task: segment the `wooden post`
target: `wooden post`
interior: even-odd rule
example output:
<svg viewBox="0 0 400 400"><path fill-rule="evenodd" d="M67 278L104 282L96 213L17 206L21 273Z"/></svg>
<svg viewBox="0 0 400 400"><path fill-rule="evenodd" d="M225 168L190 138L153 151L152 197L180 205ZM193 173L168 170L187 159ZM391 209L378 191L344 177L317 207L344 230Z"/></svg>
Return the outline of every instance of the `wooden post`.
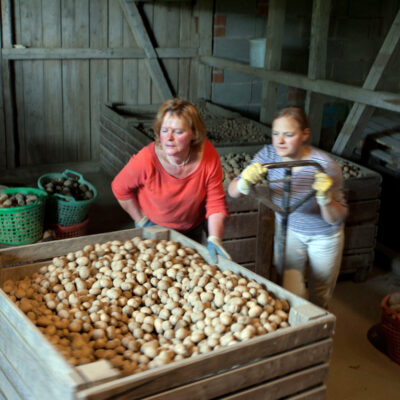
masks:
<svg viewBox="0 0 400 400"><path fill-rule="evenodd" d="M281 58L285 16L286 4L286 0L271 0L269 3L269 7L267 27L266 46L264 69L267 70L279 70L281 66ZM278 84L276 82L265 80L262 86L261 106L260 115L260 121L271 125L276 109Z"/></svg>
<svg viewBox="0 0 400 400"><path fill-rule="evenodd" d="M156 86L160 96L163 101L173 97L173 93L169 86L169 85L161 67L159 59L148 34L145 27L136 4L134 1L120 0L120 4L129 25L139 45L142 46L146 54L145 62L153 81Z"/></svg>
<svg viewBox="0 0 400 400"><path fill-rule="evenodd" d="M326 55L329 25L329 21L331 5L331 0L313 0L313 6L310 48L308 72L308 77L312 79L325 79L326 75ZM305 110L308 115L311 132L312 144L318 147L320 140L323 112L323 104L324 96L307 90Z"/></svg>
<svg viewBox="0 0 400 400"><path fill-rule="evenodd" d="M344 156L350 156L361 137L364 128L369 119L373 115L374 108L368 107L364 104L355 103L353 106L332 149L333 153ZM379 83L392 55L395 51L399 44L400 38L400 10L399 10L376 58L363 85L364 89L374 90Z"/></svg>
<svg viewBox="0 0 400 400"><path fill-rule="evenodd" d="M198 19L199 47L199 56L212 56L213 23L213 12L214 0L204 0L196 3ZM197 97L209 100L211 99L211 82L212 72L210 67L203 64L199 64L198 67L197 90Z"/></svg>
<svg viewBox="0 0 400 400"><path fill-rule="evenodd" d="M270 279L272 261L273 257L274 228L274 215L273 211L259 201L258 212L257 233L255 273L267 279Z"/></svg>
<svg viewBox="0 0 400 400"><path fill-rule="evenodd" d="M2 135L4 141L0 141L0 156L6 155L1 163L0 161L0 168L4 167L9 168L16 168L15 140L14 133L15 126L14 125L14 99L11 80L12 79L10 61L2 57L1 60L2 84L2 112L4 112L4 124L1 124L0 133L2 133L4 128L5 132ZM3 48L12 48L11 4L10 0L1 1L2 23L2 32Z"/></svg>
<svg viewBox="0 0 400 400"><path fill-rule="evenodd" d="M219 68L227 69L241 73L281 83L285 85L297 87L306 90L310 90L346 100L358 102L391 111L400 112L400 95L396 93L370 90L351 85L320 79L313 80L304 75L282 71L273 71L252 67L245 63L212 56L203 56L199 58L202 63Z"/></svg>

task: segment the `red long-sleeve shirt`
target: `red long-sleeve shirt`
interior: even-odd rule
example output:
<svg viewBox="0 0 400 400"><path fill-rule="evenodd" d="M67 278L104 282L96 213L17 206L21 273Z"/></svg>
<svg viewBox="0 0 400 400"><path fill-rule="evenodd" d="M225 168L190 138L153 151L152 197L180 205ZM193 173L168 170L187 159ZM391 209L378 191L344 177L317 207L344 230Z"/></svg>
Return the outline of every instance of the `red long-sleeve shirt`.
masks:
<svg viewBox="0 0 400 400"><path fill-rule="evenodd" d="M229 217L222 182L222 170L219 156L216 150L210 142L206 140L202 159L197 169L185 178L176 178L167 173L159 161L154 149L154 142L143 148L137 154L132 156L130 160L114 179L112 183L112 190L117 200L126 200L136 195L140 206L147 217L154 223L183 232L196 228L213 213L222 213Z"/></svg>

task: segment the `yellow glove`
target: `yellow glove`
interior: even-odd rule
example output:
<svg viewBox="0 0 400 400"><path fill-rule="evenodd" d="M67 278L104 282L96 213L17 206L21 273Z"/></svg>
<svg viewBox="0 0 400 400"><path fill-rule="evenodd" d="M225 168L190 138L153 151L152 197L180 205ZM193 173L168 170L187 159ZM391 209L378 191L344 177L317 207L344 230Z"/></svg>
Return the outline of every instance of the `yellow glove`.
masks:
<svg viewBox="0 0 400 400"><path fill-rule="evenodd" d="M329 191L332 186L333 182L331 178L325 173L318 171L315 174L315 179L312 187L316 192L316 200L320 206L324 206L330 203L331 199L331 195Z"/></svg>
<svg viewBox="0 0 400 400"><path fill-rule="evenodd" d="M255 184L262 180L266 174L268 170L268 169L259 163L254 163L245 168L241 175L241 179L242 178L248 182Z"/></svg>
<svg viewBox="0 0 400 400"><path fill-rule="evenodd" d="M241 175L241 177L238 183L238 190L243 194L247 195L250 191L249 183L255 184L262 180L265 176L268 170L268 169L259 163L254 163L245 168Z"/></svg>

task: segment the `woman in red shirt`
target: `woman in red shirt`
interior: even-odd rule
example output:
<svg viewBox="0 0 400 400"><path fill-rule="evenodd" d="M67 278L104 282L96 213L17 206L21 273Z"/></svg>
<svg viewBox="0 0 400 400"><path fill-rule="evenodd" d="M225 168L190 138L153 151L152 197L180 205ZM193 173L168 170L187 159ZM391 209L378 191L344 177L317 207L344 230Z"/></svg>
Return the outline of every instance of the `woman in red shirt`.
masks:
<svg viewBox="0 0 400 400"><path fill-rule="evenodd" d="M198 241L201 240L202 227L206 218L209 233L207 246L215 264L217 254L230 258L221 244L225 218L229 216L222 181L222 170L219 156L215 148L206 138L206 128L196 107L188 101L178 98L168 100L161 105L154 122L155 141L142 149L133 156L112 182L112 190L120 205L134 219L136 228L155 224L176 230Z"/></svg>

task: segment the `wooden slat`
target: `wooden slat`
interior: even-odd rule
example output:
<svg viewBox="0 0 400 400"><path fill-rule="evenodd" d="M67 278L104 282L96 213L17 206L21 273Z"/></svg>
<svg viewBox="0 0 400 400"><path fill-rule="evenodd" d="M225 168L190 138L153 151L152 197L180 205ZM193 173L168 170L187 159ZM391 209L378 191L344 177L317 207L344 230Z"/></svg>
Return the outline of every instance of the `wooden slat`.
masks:
<svg viewBox="0 0 400 400"><path fill-rule="evenodd" d="M257 211L250 212L235 214L231 214L230 218L226 221L225 226L223 238L225 240L230 239L243 238L252 236L255 237L257 233L257 226L259 215Z"/></svg>
<svg viewBox="0 0 400 400"><path fill-rule="evenodd" d="M237 239L233 240L223 241L223 245L228 253L236 263L240 264L248 262L254 262L256 259L256 239L254 236L253 238Z"/></svg>
<svg viewBox="0 0 400 400"><path fill-rule="evenodd" d="M263 204L259 202L256 242L256 256L255 260L256 264L255 272L261 276L269 279L271 270L273 255L274 231L274 212L268 208Z"/></svg>
<svg viewBox="0 0 400 400"><path fill-rule="evenodd" d="M154 18L153 33L157 43L161 47L174 47L178 48L180 45L180 5L159 4L155 9ZM176 59L164 59L159 61L165 71L173 94L178 93L179 71L179 61Z"/></svg>
<svg viewBox="0 0 400 400"><path fill-rule="evenodd" d="M121 47L115 48L50 48L25 48L3 49L3 56L5 60L38 60L85 59L143 59L146 55L144 50L139 48L125 48ZM197 49L189 47L183 48L174 48L172 47L154 48L158 58L169 58L176 59L187 58L189 59L197 55Z"/></svg>
<svg viewBox="0 0 400 400"><path fill-rule="evenodd" d="M376 236L377 226L373 224L366 224L364 225L358 225L345 227L345 238L344 251L347 249L354 249L365 248L369 247L373 249L375 245L375 240Z"/></svg>
<svg viewBox="0 0 400 400"><path fill-rule="evenodd" d="M63 105L64 127L64 156L66 160L77 160L82 161L90 159L90 121L88 117L90 114L89 65L89 61L64 60L62 69L63 79ZM88 47L89 43L89 0L84 0L77 2L61 2L62 28L62 37L63 45L67 48L84 47Z"/></svg>
<svg viewBox="0 0 400 400"><path fill-rule="evenodd" d="M246 400L250 399L255 400L266 400L264 399L272 400L284 398L289 395L299 392L307 388L318 385L326 380L328 376L328 370L329 368L327 364L322 364L322 365L286 376L282 378L236 394L221 397L221 400Z"/></svg>
<svg viewBox="0 0 400 400"><path fill-rule="evenodd" d="M157 55L144 25L137 6L134 2L129 2L125 0L120 0L120 4L130 27L138 43L144 50L147 57L145 61L152 79L158 90L161 98L164 100L173 97L173 93L170 88L161 68Z"/></svg>
<svg viewBox="0 0 400 400"><path fill-rule="evenodd" d="M213 25L213 7L214 0L204 0L200 2L196 2L196 14L198 17L198 30L199 46L198 50L200 56L211 56L212 53ZM211 69L209 66L200 64L197 71L198 74L197 79L197 98L211 99Z"/></svg>
<svg viewBox="0 0 400 400"><path fill-rule="evenodd" d="M320 386L307 390L295 395L286 397L286 400L324 400L326 399L327 389L325 385L320 385Z"/></svg>
<svg viewBox="0 0 400 400"><path fill-rule="evenodd" d="M100 125L101 105L107 102L108 96L108 86L105 78L108 73L108 64L106 60L91 60L90 63L90 126L90 158L93 160L99 160L100 156ZM108 0L101 0L94 3L90 1L90 47L105 48L108 44Z"/></svg>
<svg viewBox="0 0 400 400"><path fill-rule="evenodd" d="M19 372L12 366L4 353L0 349L0 380L1 384L0 389L0 399L3 400L15 399L16 400L22 400L27 399L31 397L31 392L27 384L19 374Z"/></svg>
<svg viewBox="0 0 400 400"><path fill-rule="evenodd" d="M47 162L48 153L43 149L46 149L46 138L44 134L44 105L43 101L44 93L43 61L38 60L27 61L22 64L23 78L22 82L18 82L23 85L24 106L22 110L25 129L24 140L20 142L20 164L25 166L42 164ZM43 46L42 18L42 9L41 0L20 0L20 10L22 30L21 42L30 47Z"/></svg>
<svg viewBox="0 0 400 400"><path fill-rule="evenodd" d="M44 130L46 141L45 145L46 163L51 163L54 156L57 154L57 160L60 162L66 161L63 157L63 139L64 135L63 126L62 89L62 63L58 60L48 60L43 63L44 85L43 91L44 101ZM53 48L61 46L61 35L60 0L55 1L51 0L42 0L42 7L43 29L43 44L50 52Z"/></svg>
<svg viewBox="0 0 400 400"><path fill-rule="evenodd" d="M338 136L331 152L342 155L351 155L361 136L364 128L367 122L372 115L374 110L370 107L367 107L365 102L359 102L363 104L354 104L348 115L344 124ZM387 35L363 85L363 89L375 89L378 85L389 62L392 55L396 50L399 44L400 38L400 10L399 10ZM367 104L373 106L373 104Z"/></svg>
<svg viewBox="0 0 400 400"><path fill-rule="evenodd" d="M124 59L123 62L123 73L122 77L123 83L123 90L122 97L123 103L130 104L137 104L140 94L138 89L140 77L138 73L138 68L139 60L135 59ZM127 50L134 48L134 49L138 49L144 52L142 49L140 49L128 24L124 18L123 21L123 47ZM145 54L142 55L145 57Z"/></svg>
<svg viewBox="0 0 400 400"><path fill-rule="evenodd" d="M385 146L397 152L400 152L400 140L390 136L382 136L375 138L375 140L376 142Z"/></svg>
<svg viewBox="0 0 400 400"><path fill-rule="evenodd" d="M1 162L0 167L15 168L16 164L16 151L14 135L15 126L14 121L15 114L14 105L14 94L12 90L12 79L10 62L5 59L1 56L2 101L4 108L4 121L2 124L4 131L4 136L2 136L2 146L0 143L0 153L4 158ZM1 28L2 32L2 48L12 48L13 42L12 31L13 27L11 21L12 5L10 0L1 1L2 24Z"/></svg>
<svg viewBox="0 0 400 400"><path fill-rule="evenodd" d="M183 48L189 48L191 45L191 27L194 21L193 22L191 11L192 8L190 4L181 4L180 13L179 45ZM191 61L180 58L179 63L179 76L177 94L185 99L189 99L190 87L190 69ZM196 56L197 54L197 48L196 50Z"/></svg>
<svg viewBox="0 0 400 400"><path fill-rule="evenodd" d="M269 3L267 27L266 44L264 67L267 70L279 70L281 66L282 45L284 34L284 25L286 9L286 0L271 0ZM264 123L271 124L277 107L277 100L278 84L271 81L264 80L262 84L260 121Z"/></svg>
<svg viewBox="0 0 400 400"><path fill-rule="evenodd" d="M311 35L309 59L308 72L308 77L312 79L325 79L326 75L326 65L327 47L329 27L331 0L313 0L313 6L311 28ZM305 110L308 116L311 132L311 139L313 144L319 146L323 115L324 99L322 95L313 93L308 91L306 95Z"/></svg>
<svg viewBox="0 0 400 400"><path fill-rule="evenodd" d="M196 400L216 398L227 393L233 393L248 387L297 371L328 360L332 343L331 338L323 341L288 352L237 368L221 374L167 391L146 398L146 400L173 400L178 398ZM119 396L118 400L127 399L129 396Z"/></svg>
<svg viewBox="0 0 400 400"><path fill-rule="evenodd" d="M140 77L138 84L139 89L139 93L138 104L150 104L154 102L152 95L153 90L151 89L154 85L147 66L145 59L138 61L138 77ZM153 17L155 5L154 3L145 3L142 8L143 16L146 19L148 27L149 26L151 30L153 26Z"/></svg>
<svg viewBox="0 0 400 400"><path fill-rule="evenodd" d="M291 86L347 100L361 103L375 107L396 112L400 112L400 95L396 93L370 90L354 86L326 80L317 79L313 80L304 75L281 71L267 71L256 67L252 67L245 63L212 56L201 56L200 61L205 64L219 68L227 69L241 73L276 82L289 86Z"/></svg>
<svg viewBox="0 0 400 400"><path fill-rule="evenodd" d="M108 46L113 52L117 49L123 46L124 17L120 6L117 1L111 1L109 4L109 21ZM123 87L123 61L119 58L114 60L109 60L108 65L108 101L111 102L122 103L123 99L122 97L124 92Z"/></svg>
<svg viewBox="0 0 400 400"><path fill-rule="evenodd" d="M378 199L371 200L354 202L348 202L348 215L346 219L346 226L361 224L370 223L377 223L379 207L380 207L380 200Z"/></svg>

